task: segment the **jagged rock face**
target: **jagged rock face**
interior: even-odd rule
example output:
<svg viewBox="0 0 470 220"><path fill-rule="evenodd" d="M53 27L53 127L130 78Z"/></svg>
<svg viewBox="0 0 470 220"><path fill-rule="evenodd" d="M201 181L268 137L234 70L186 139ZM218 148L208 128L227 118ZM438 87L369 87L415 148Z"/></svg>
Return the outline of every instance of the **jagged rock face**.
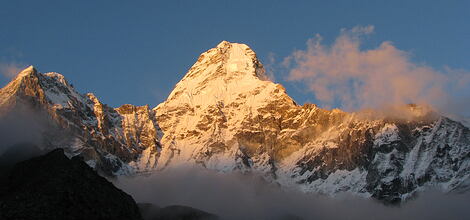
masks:
<svg viewBox="0 0 470 220"><path fill-rule="evenodd" d="M416 118L412 121L392 120L388 119L367 121L354 119L350 122L334 127L330 130L338 133L329 140L320 139L314 140L307 146L298 151L279 163L278 176L278 181L285 185L298 186L305 191L323 193L333 195L342 192L354 192L367 197L371 196L375 198L389 202L398 202L408 198L417 191L429 186L438 187L447 192L467 187L469 173L470 145L470 133L468 129L459 123L444 117L439 117L429 116Z"/></svg>
<svg viewBox="0 0 470 220"><path fill-rule="evenodd" d="M181 164L197 164L212 169L227 171L237 170L262 172L267 178L286 186L299 187L306 192L316 192L333 195L340 192L351 192L391 202L402 201L424 186L437 186L449 192L468 182L470 157L470 134L468 129L459 123L438 115L423 107L411 106L400 107L403 117L374 114L373 118L364 113L348 113L337 110L328 111L309 104L299 107L286 93L282 86L269 81L259 60L247 45L223 42L216 47L202 54L186 75L177 85L166 101L155 108L157 120L164 133L159 168Z"/></svg>
<svg viewBox="0 0 470 220"><path fill-rule="evenodd" d="M148 105L144 106L135 106L127 104L115 109L119 114L121 118L121 124L125 142L125 146L140 146L144 149L140 154L140 163L134 161L131 165L142 171L146 170L150 168L155 168L158 154L161 149L161 146L159 140L163 134L161 132L156 120L154 111L150 109Z"/></svg>
<svg viewBox="0 0 470 220"><path fill-rule="evenodd" d="M19 108L24 115L35 115L31 118L41 118L47 125L43 132L44 138L40 144L44 146L63 147L70 156L79 154L83 156L89 165L109 175L124 173L130 173L149 170L154 168L156 159L159 149L159 135L160 130L154 118L155 113L147 106L138 107L127 105L114 109L102 103L92 94L83 95L76 92L72 86L59 73L50 73L42 74L37 72L32 66L21 72L17 77L4 88L0 89L0 107L3 118L12 113L17 114Z"/></svg>

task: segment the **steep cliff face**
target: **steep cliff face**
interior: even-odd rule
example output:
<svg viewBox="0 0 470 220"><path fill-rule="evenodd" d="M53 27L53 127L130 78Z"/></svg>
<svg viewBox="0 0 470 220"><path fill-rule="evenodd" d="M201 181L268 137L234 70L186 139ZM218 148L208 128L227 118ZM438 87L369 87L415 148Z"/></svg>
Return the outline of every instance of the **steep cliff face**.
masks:
<svg viewBox="0 0 470 220"><path fill-rule="evenodd" d="M31 119L31 124L38 123L44 124L40 132L43 137L39 145L65 148L67 153L72 156L79 154L83 156L89 165L110 175L122 173L129 173L154 169L155 156L159 150L159 128L155 122L154 113L148 106L138 107L127 105L115 109L103 104L92 94L83 95L76 92L74 88L67 82L63 76L57 73L40 74L31 66L19 73L17 77L5 87L0 90L0 110L3 118L13 115L17 117L27 117Z"/></svg>
<svg viewBox="0 0 470 220"><path fill-rule="evenodd" d="M332 195L342 192L352 192L360 194L366 197L370 196L390 202L398 202L408 198L417 191L431 186L440 188L447 192L463 187L468 187L470 149L469 145L470 137L468 128L457 122L431 113L424 116L415 118L411 120L391 119L370 120L358 119L352 116L350 121L331 128L326 134L332 138L325 139L321 137L313 140L304 147L279 163L279 180L283 185L298 186L305 191L322 193Z"/></svg>
<svg viewBox="0 0 470 220"><path fill-rule="evenodd" d="M143 149L140 153L138 160L133 161L129 164L139 170L137 171L149 171L156 167L158 152L161 151L161 146L159 141L163 135L156 121L155 115L154 111L150 109L148 105L144 106L135 106L127 104L115 109L121 117L121 124L124 141L125 141L124 146L139 146Z"/></svg>
<svg viewBox="0 0 470 220"><path fill-rule="evenodd" d="M469 130L461 124L439 115L426 107L412 105L399 107L399 114L383 115L374 112L364 113L347 113L337 109L329 111L310 104L299 106L286 94L283 87L270 81L266 76L262 65L248 45L224 42L200 55L198 60L175 88L166 101L155 108L157 120L164 133L159 168L182 164L199 165L212 169L224 171L238 170L260 172L268 179L288 187L299 187L306 192L316 192L333 195L342 192L351 192L392 202L400 201L407 198L422 187L432 185L451 191L468 182L470 143Z"/></svg>

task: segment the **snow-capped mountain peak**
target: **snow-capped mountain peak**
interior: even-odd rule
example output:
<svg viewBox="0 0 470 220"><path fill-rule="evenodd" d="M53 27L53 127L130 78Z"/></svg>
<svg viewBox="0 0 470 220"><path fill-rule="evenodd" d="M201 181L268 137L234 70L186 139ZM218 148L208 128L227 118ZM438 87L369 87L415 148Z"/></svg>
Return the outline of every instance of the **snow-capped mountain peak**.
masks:
<svg viewBox="0 0 470 220"><path fill-rule="evenodd" d="M19 100L21 103L21 99L18 99L18 97L26 98L27 97L35 97L35 100L39 102L46 102L44 96L44 92L41 87L39 75L38 71L31 65L18 73L16 77L3 88L0 91L0 104L3 110L15 105Z"/></svg>
<svg viewBox="0 0 470 220"><path fill-rule="evenodd" d="M172 104L168 101L173 100L175 105L186 104L193 106L206 106L221 102L228 103L232 102L240 96L254 96L248 93L257 93L265 91L279 89L283 90L282 86L270 82L266 76L263 66L254 53L247 45L223 41L215 47L201 54L198 60L178 84L169 96L166 104ZM271 87L268 89L264 88Z"/></svg>
<svg viewBox="0 0 470 220"><path fill-rule="evenodd" d="M33 102L33 100L44 104L49 103L57 107L64 108L72 107L72 102L85 102L84 97L77 93L74 89L61 74L52 72L43 74L38 72L32 65L19 72L18 74L8 85L3 88L1 97L6 102L10 102L10 104L14 104L22 98L29 97Z"/></svg>
<svg viewBox="0 0 470 220"><path fill-rule="evenodd" d="M16 79L22 78L28 75L35 74L37 73L37 70L33 67L35 66L31 65L29 66L17 74Z"/></svg>
<svg viewBox="0 0 470 220"><path fill-rule="evenodd" d="M229 98L226 94L254 89L250 88L263 82L259 82L267 79L262 65L257 58L255 53L245 44L231 43L223 41L214 48L202 53L196 63L190 69L184 77L176 86L168 98L170 100L177 99L181 96L193 97L199 95L213 99L212 101L218 101Z"/></svg>
<svg viewBox="0 0 470 220"><path fill-rule="evenodd" d="M229 149L226 153L233 154L240 154L239 143L235 137L244 125L253 118L266 116L259 111L275 102L280 106L289 105L295 105L292 99L285 93L285 89L280 85L269 81L265 75L263 66L254 53L247 45L223 41L215 47L201 54L198 60L190 69L184 77L176 86L166 101L155 108L159 125L164 130L163 142L177 146L199 144L203 148L198 149L184 148L179 155L184 158L177 161L184 161L196 157L204 151L217 151L216 147L204 148L204 145L211 145ZM213 160L206 163L218 167L233 166L234 163L224 164L214 155ZM170 160L173 156L172 152L163 151L161 161Z"/></svg>

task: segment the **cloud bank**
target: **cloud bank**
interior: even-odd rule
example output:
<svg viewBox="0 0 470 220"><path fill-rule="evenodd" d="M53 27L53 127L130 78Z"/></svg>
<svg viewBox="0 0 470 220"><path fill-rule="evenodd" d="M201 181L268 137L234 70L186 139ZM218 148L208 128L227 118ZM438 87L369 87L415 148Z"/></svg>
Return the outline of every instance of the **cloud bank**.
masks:
<svg viewBox="0 0 470 220"><path fill-rule="evenodd" d="M466 95L465 90L470 92L470 72L463 70L456 70L446 67L439 71L427 65L416 63L411 60L411 54L397 48L389 41L383 42L376 48L361 51L361 45L365 36L370 35L374 30L374 26L357 27L349 30L343 29L333 44L329 46L322 45L322 37L318 34L313 38L308 40L306 49L294 51L291 55L284 60L284 66L290 69L286 80L304 82L313 93L323 107L330 107L337 106L349 110L357 110L367 108L380 108L386 106L414 103L419 104L425 103L442 110L448 110L449 106L455 106L455 108L470 107L468 101L470 97Z"/></svg>
<svg viewBox="0 0 470 220"><path fill-rule="evenodd" d="M374 219L381 220L404 219L465 219L470 213L467 207L470 201L468 194L449 194L445 195L436 191L423 193L414 200L404 204L400 207L390 207L371 200L349 195L340 195L337 199L318 195L308 194L292 190L283 190L272 184L268 184L256 175L246 175L234 173L218 173L210 170L191 168L174 168L155 173L149 176L121 177L114 183L120 188L132 195L137 202L149 202L161 206L176 205L186 205L216 214L223 219L317 219Z"/></svg>

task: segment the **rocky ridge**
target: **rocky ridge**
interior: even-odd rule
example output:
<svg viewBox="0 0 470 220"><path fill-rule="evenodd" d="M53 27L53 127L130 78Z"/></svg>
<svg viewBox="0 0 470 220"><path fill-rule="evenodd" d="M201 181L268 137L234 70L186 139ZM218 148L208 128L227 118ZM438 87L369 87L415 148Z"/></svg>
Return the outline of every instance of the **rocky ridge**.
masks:
<svg viewBox="0 0 470 220"><path fill-rule="evenodd" d="M4 119L12 115L17 118L28 118L30 124L41 124L39 131L42 138L36 144L43 148L50 148L63 147L69 156L82 155L89 165L110 175L126 174L153 169L155 165L155 158L160 149L159 138L161 132L156 122L153 110L146 106L140 106L124 105L115 109L103 104L91 92L85 95L77 93L72 85L67 82L63 76L57 73L39 73L34 67L30 66L21 72L6 86L0 90L0 113Z"/></svg>
<svg viewBox="0 0 470 220"><path fill-rule="evenodd" d="M141 220L142 218L137 205L132 197L114 186L111 182L100 176L78 157L74 157L70 159L65 156L62 149L56 149L46 154L16 164L9 175L8 189L4 195L0 195L0 219L132 219Z"/></svg>

